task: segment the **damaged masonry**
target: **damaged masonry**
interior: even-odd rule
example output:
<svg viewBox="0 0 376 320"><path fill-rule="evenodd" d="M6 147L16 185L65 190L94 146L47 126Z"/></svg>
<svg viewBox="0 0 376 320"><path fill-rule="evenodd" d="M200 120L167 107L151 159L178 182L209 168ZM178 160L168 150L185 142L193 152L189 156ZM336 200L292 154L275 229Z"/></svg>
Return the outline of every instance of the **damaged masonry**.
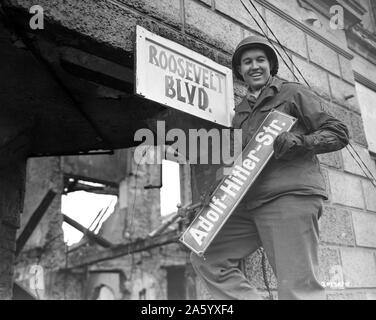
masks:
<svg viewBox="0 0 376 320"><path fill-rule="evenodd" d="M27 0L3 0L0 8L0 131L0 299L84 300L199 300L211 298L189 261L191 252L179 239L199 209L203 194L221 180L222 167L218 164L189 163L189 149L173 147L177 137L168 136L168 132L179 132L189 137L189 130L224 130L230 126L234 106L240 103L247 90L244 83L231 76L231 57L237 44L248 35L262 35L260 28L270 28L286 50L288 57L279 49L286 63L281 60L278 76L285 81L308 83L334 115L348 126L352 148L318 156L329 196L320 219L319 279L329 300L376 300L376 192L374 178L376 174L376 4L370 0L327 1L295 0L235 0L161 0L98 0L40 0L32 4ZM277 280L263 252L261 248L240 263L239 268L265 299L277 299ZM209 143L197 153L200 159L211 159L220 151ZM139 129L154 133L153 146L134 138ZM157 155L165 160L156 163L135 160L152 159ZM155 310L150 306L144 311L152 315ZM160 309L171 316L176 310ZM163 132L159 135L159 123L163 123Z"/></svg>

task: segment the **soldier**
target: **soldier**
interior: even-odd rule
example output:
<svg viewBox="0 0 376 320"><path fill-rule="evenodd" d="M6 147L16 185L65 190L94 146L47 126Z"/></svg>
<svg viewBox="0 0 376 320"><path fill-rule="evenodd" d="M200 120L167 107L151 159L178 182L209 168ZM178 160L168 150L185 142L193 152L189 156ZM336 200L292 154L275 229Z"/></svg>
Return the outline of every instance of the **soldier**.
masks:
<svg viewBox="0 0 376 320"><path fill-rule="evenodd" d="M297 118L297 122L291 131L280 134L276 139L274 145L274 155L207 250L203 259L192 253L191 258L194 269L206 286L210 294L216 299L260 299L259 295L239 268L239 262L262 246L278 280L278 299L303 299L316 300L325 299L325 290L318 280L318 253L319 239L318 220L322 212L323 200L327 198L324 178L316 155L339 150L345 147L349 140L347 128L342 122L327 114L324 110L322 101L308 88L298 83L286 82L276 77L279 66L277 55L275 51L265 38L251 36L240 42L235 51L232 61L233 71L236 77L248 84L248 91L242 102L235 109L233 128L242 129L243 147L247 144L268 113L275 109Z"/></svg>

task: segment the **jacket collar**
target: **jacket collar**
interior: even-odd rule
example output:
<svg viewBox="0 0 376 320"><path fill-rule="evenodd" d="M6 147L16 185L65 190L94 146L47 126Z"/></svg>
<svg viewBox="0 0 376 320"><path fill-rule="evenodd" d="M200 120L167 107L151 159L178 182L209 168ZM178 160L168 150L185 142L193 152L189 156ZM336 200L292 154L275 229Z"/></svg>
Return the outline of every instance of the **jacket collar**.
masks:
<svg viewBox="0 0 376 320"><path fill-rule="evenodd" d="M279 93L281 89L283 82L283 81L275 77L273 77L268 87L265 88L258 98L256 103L255 108L263 101L268 97L273 96L277 93ZM235 112L251 112L251 108L247 100L246 96L245 96L240 104L239 104L234 108Z"/></svg>
<svg viewBox="0 0 376 320"><path fill-rule="evenodd" d="M269 87L271 87L275 88L278 93L280 92L282 85L285 82L280 79L276 77L273 77L271 83Z"/></svg>
<svg viewBox="0 0 376 320"><path fill-rule="evenodd" d="M235 110L236 113L243 112L249 112L249 113L251 112L251 108L249 104L246 96L245 96L240 104L237 105L234 110Z"/></svg>

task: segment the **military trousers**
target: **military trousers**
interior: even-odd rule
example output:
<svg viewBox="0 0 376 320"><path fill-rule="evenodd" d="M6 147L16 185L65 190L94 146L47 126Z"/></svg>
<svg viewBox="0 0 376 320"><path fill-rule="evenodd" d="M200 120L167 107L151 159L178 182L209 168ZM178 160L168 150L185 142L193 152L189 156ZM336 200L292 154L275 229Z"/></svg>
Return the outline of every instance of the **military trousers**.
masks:
<svg viewBox="0 0 376 320"><path fill-rule="evenodd" d="M202 258L192 252L191 261L198 277L202 280L211 296L217 300L252 300L261 299L259 292L251 284L239 267L241 261L257 250L261 245L264 249L268 259L277 279L279 300L325 300L325 290L318 280L319 267L318 262L319 231L318 220L321 215L323 202L320 196L285 195L252 210L247 209L246 204L240 203L220 231Z"/></svg>

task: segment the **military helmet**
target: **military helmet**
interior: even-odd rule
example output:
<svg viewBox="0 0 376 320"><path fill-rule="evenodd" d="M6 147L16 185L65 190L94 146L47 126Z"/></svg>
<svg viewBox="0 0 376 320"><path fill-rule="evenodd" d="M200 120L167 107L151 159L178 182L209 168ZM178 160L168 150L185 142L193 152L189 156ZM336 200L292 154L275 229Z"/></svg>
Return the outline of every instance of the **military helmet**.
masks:
<svg viewBox="0 0 376 320"><path fill-rule="evenodd" d="M273 47L268 41L268 40L262 37L254 36L249 36L241 41L238 45L233 55L232 60L232 65L233 71L235 75L238 79L243 80L243 78L237 70L240 63L241 56L245 50L253 48L260 48L264 50L270 63L271 67L271 75L274 76L278 73L279 65L277 54Z"/></svg>

